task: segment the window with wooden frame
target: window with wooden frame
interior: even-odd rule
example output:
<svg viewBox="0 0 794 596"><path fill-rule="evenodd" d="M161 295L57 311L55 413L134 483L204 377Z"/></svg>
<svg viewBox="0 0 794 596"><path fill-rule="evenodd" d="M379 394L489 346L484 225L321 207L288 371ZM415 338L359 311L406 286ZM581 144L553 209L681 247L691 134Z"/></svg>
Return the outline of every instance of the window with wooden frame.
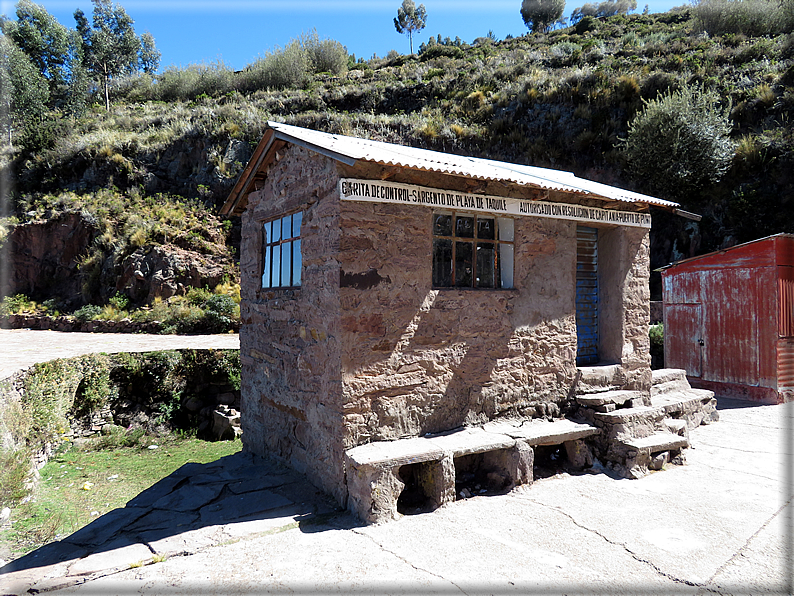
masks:
<svg viewBox="0 0 794 596"><path fill-rule="evenodd" d="M262 224L263 235L262 248L262 261L263 265L262 280L262 288L297 287L301 286L301 272L302 264L300 232L302 220L302 212L297 212Z"/></svg>
<svg viewBox="0 0 794 596"><path fill-rule="evenodd" d="M433 286L437 288L449 287L506 289L513 287L514 249L514 220L509 218L453 212L433 213L432 225L433 235Z"/></svg>

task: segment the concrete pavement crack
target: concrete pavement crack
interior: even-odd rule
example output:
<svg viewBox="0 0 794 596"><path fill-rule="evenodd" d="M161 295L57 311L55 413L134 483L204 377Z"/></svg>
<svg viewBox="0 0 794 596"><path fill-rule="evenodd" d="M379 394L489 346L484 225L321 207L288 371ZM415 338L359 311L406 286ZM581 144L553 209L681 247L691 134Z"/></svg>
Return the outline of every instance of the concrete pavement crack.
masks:
<svg viewBox="0 0 794 596"><path fill-rule="evenodd" d="M779 515L786 509L784 508L791 506L792 500L788 499L766 522L763 523L753 535L748 538L744 545L716 570L708 581L706 585L711 585L719 574L723 572L728 566L748 549L752 541ZM792 584L792 578L790 574L787 579L788 585L784 587L788 588L787 592L791 594ZM713 589L707 588L711 591L718 591L718 588Z"/></svg>
<svg viewBox="0 0 794 596"><path fill-rule="evenodd" d="M711 470L721 471L725 471L738 474L742 474L764 479L775 483L779 482L780 478L774 478L751 472L744 470L739 470L731 468L727 468L709 465L702 463L698 464Z"/></svg>
<svg viewBox="0 0 794 596"><path fill-rule="evenodd" d="M359 535L367 538L379 547L383 551L390 554L396 558L402 561L417 571L423 572L448 582L457 588L464 595L468 596L468 593L466 592L458 585L453 581L438 574L423 568L418 567L406 559L395 552L386 548L383 544L380 543L371 536L353 527L352 532Z"/></svg>
<svg viewBox="0 0 794 596"><path fill-rule="evenodd" d="M599 537L609 544L623 548L633 559L650 567L658 574L676 583L696 587L702 587L704 585L677 577L664 571L651 561L643 558L629 548L623 543L612 540L597 530L588 527L580 523L571 515L558 507L545 504L529 498L527 500L537 505L554 510L571 520L574 525Z"/></svg>

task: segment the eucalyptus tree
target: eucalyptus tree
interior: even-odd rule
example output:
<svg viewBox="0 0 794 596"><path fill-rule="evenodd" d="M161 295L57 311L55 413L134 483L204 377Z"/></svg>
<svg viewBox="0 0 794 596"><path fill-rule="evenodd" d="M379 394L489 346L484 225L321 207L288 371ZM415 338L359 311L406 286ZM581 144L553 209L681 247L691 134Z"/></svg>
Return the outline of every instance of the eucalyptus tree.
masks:
<svg viewBox="0 0 794 596"><path fill-rule="evenodd" d="M0 36L0 108L6 128L8 145L11 145L13 128L20 126L23 128L35 126L40 122L47 109L47 103L49 99L49 86L47 81L30 59L8 36Z"/></svg>
<svg viewBox="0 0 794 596"><path fill-rule="evenodd" d="M398 9L397 16L394 20L395 27L398 33L404 33L409 36L410 50L411 54L413 54L412 36L413 32L417 32L421 30L425 27L427 16L425 7L422 3L417 7L413 0L403 0L402 4Z"/></svg>
<svg viewBox="0 0 794 596"><path fill-rule="evenodd" d="M544 32L548 31L563 15L565 4L565 0L523 0L521 7L521 15L523 20L526 25L533 33Z"/></svg>
<svg viewBox="0 0 794 596"><path fill-rule="evenodd" d="M106 109L109 110L109 88L112 79L141 70L145 72L153 72L158 68L160 55L154 45L154 39L148 32L139 38L135 33L132 19L121 5L115 4L110 0L92 0L94 6L91 26L83 11L79 9L74 13L76 29L82 40L83 61L88 71L100 82L103 89Z"/></svg>
<svg viewBox="0 0 794 596"><path fill-rule="evenodd" d="M13 41L17 48L26 54L30 62L47 81L51 98L57 100L66 97L71 68L71 42L69 30L58 22L45 8L29 0L19 0L16 6L16 20L3 19L0 25L3 33Z"/></svg>

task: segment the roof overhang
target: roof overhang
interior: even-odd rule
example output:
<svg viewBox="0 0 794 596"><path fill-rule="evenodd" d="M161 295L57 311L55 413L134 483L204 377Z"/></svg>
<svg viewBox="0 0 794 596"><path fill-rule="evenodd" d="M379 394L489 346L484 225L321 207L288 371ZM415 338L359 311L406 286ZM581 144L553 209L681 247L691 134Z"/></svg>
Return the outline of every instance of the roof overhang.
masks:
<svg viewBox="0 0 794 596"><path fill-rule="evenodd" d="M495 181L529 187L566 192L598 199L658 207L675 212L682 216L697 220L699 216L678 210L679 204L580 178L569 172L450 154L311 130L275 122L268 122L268 128L221 209L221 215L240 215L246 207L248 194L258 189L266 177L268 168L278 158L279 150L289 143L300 146L350 166L362 161L388 166L441 173L488 181Z"/></svg>

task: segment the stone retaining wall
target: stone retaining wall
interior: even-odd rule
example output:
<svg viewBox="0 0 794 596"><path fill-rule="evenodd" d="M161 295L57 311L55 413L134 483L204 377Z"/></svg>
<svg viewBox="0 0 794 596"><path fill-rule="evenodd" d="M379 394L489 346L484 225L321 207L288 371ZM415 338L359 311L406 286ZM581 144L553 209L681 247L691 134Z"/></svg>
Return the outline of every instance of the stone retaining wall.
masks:
<svg viewBox="0 0 794 596"><path fill-rule="evenodd" d="M160 333L163 325L158 321L141 323L126 319L119 321L94 320L90 321L80 321L68 316L49 317L45 316L21 314L14 314L0 317L0 328L7 329L23 329L50 330L68 332L128 333L146 333L153 334Z"/></svg>
<svg viewBox="0 0 794 596"><path fill-rule="evenodd" d="M66 332L111 333L138 333L157 334L162 332L163 325L160 321L144 322L136 322L129 319L123 319L119 321L100 320L80 321L68 316L51 317L38 315L14 314L0 317L0 328L7 329L21 329L50 330ZM239 332L239 323L235 322L232 328L234 332Z"/></svg>

